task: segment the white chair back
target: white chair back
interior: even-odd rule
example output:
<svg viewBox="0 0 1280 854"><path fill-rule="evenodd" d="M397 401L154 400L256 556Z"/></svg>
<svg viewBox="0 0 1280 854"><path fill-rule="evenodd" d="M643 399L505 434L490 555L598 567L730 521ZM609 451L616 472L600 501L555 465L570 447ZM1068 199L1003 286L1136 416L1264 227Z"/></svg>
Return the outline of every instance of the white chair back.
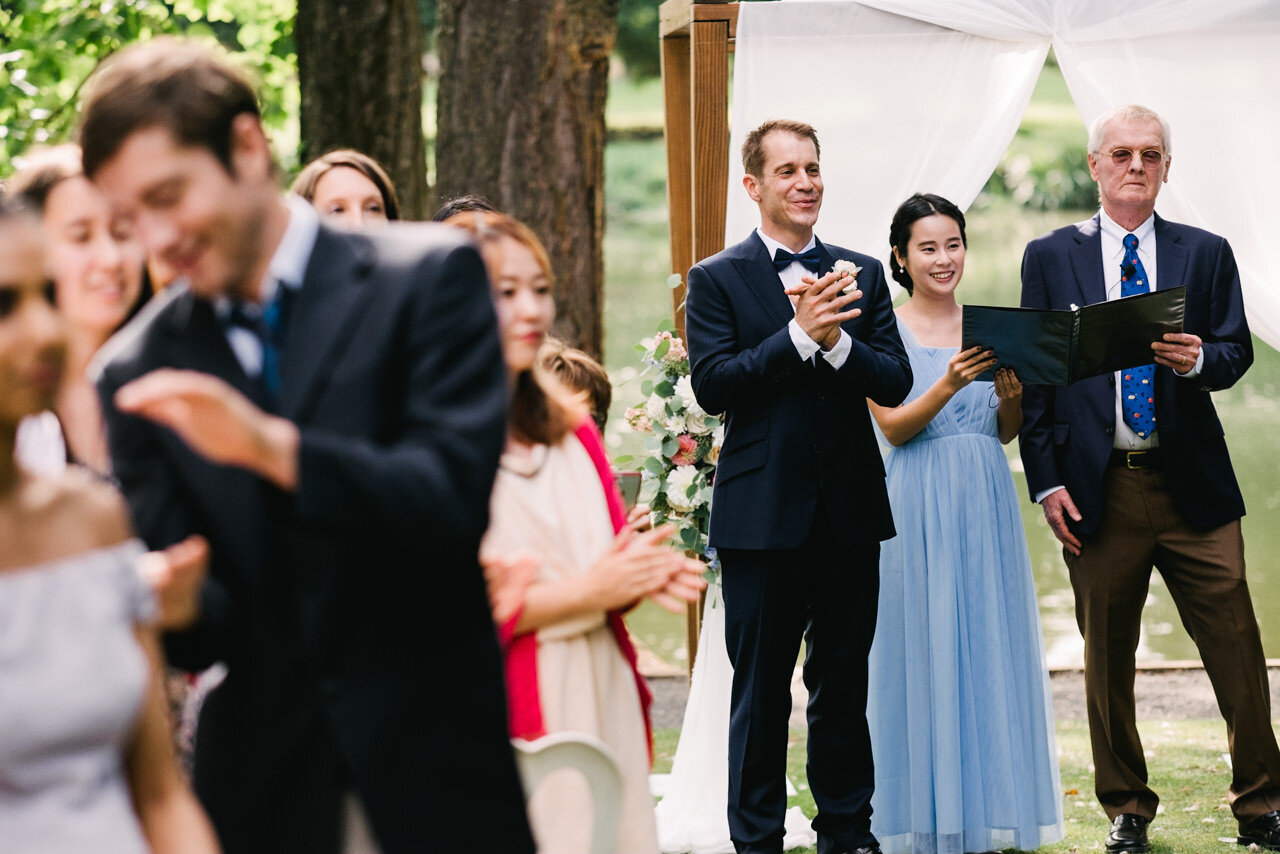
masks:
<svg viewBox="0 0 1280 854"><path fill-rule="evenodd" d="M531 741L517 738L511 740L516 752L518 767L527 800L544 777L552 771L564 767L575 768L584 775L592 793L592 815L591 854L614 854L619 824L622 780L615 757L609 747L595 737L581 732L555 732Z"/></svg>

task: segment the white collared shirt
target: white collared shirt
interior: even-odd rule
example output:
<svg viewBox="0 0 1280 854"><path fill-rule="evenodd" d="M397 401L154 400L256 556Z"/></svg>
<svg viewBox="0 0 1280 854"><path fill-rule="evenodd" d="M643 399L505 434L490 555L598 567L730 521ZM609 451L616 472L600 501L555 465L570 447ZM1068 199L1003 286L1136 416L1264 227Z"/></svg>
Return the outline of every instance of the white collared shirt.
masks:
<svg viewBox="0 0 1280 854"><path fill-rule="evenodd" d="M787 326L791 340L802 360L809 361L822 350L820 345L808 336L793 317ZM837 343L828 352L822 352L822 357L837 370L844 365L852 348L852 339L842 328ZM778 271L778 277L784 290L802 283L802 276L812 275L802 264L797 261ZM756 233L763 243L771 260L779 249L790 252L789 248L763 233L758 227ZM816 246L816 237L811 236L810 240L802 250L800 254Z"/></svg>
<svg viewBox="0 0 1280 854"><path fill-rule="evenodd" d="M284 200L290 214L285 231L270 261L259 291L261 298L257 305L266 306L275 296L277 287L282 285L296 292L301 287L319 230L319 217L312 205L297 195L289 195ZM255 378L262 374L263 350L261 340L250 330L228 322L233 300L223 294L214 301L215 312L223 324L227 341L248 377Z"/></svg>

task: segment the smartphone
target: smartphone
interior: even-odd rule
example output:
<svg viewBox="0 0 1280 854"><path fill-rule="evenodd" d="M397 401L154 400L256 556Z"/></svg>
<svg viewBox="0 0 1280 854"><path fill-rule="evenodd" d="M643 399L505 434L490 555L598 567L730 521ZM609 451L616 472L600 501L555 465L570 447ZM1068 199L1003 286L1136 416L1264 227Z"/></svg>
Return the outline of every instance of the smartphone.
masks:
<svg viewBox="0 0 1280 854"><path fill-rule="evenodd" d="M636 504L641 483L641 473L637 471L614 471L623 498L626 509L629 513Z"/></svg>

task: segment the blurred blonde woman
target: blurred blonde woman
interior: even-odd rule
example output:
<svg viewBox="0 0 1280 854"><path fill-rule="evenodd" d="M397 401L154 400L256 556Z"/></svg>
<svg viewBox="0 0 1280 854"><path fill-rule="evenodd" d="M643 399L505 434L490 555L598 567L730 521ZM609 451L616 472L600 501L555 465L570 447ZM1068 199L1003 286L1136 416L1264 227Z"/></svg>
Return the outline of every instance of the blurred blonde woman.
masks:
<svg viewBox="0 0 1280 854"><path fill-rule="evenodd" d="M105 199L83 174L79 146L63 145L34 153L7 184L5 189L40 215L47 244L48 261L57 307L64 320L67 338L67 362L64 380L51 410L24 423L20 456L25 462L47 472L55 472L68 462L80 463L96 473L106 476L110 466L100 404L88 376L88 365L99 349L147 300L152 293L144 272L144 251L129 225L111 212Z"/></svg>

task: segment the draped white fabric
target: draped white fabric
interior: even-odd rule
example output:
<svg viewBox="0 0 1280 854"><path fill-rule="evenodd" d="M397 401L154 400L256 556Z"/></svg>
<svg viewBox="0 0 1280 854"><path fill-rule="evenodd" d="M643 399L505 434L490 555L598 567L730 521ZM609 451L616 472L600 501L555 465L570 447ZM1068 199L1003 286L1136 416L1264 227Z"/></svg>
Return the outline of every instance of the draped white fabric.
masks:
<svg viewBox="0 0 1280 854"><path fill-rule="evenodd" d="M1251 329L1271 346L1280 348L1280 258L1263 235L1280 234L1280 172L1269 162L1280 125L1280 0L809 0L788 0L778 3L742 3L739 11L732 110L731 169L725 244L737 242L758 222L758 213L742 189L738 152L746 132L768 118L796 118L814 124L824 145L822 160L827 195L817 232L825 240L887 259L887 225L896 206L914 191L938 192L966 208L989 178L1017 128L1051 43L1084 123L1115 104L1142 103L1160 112L1172 124L1173 165L1156 207L1162 216L1220 233L1232 243L1240 268Z"/></svg>

